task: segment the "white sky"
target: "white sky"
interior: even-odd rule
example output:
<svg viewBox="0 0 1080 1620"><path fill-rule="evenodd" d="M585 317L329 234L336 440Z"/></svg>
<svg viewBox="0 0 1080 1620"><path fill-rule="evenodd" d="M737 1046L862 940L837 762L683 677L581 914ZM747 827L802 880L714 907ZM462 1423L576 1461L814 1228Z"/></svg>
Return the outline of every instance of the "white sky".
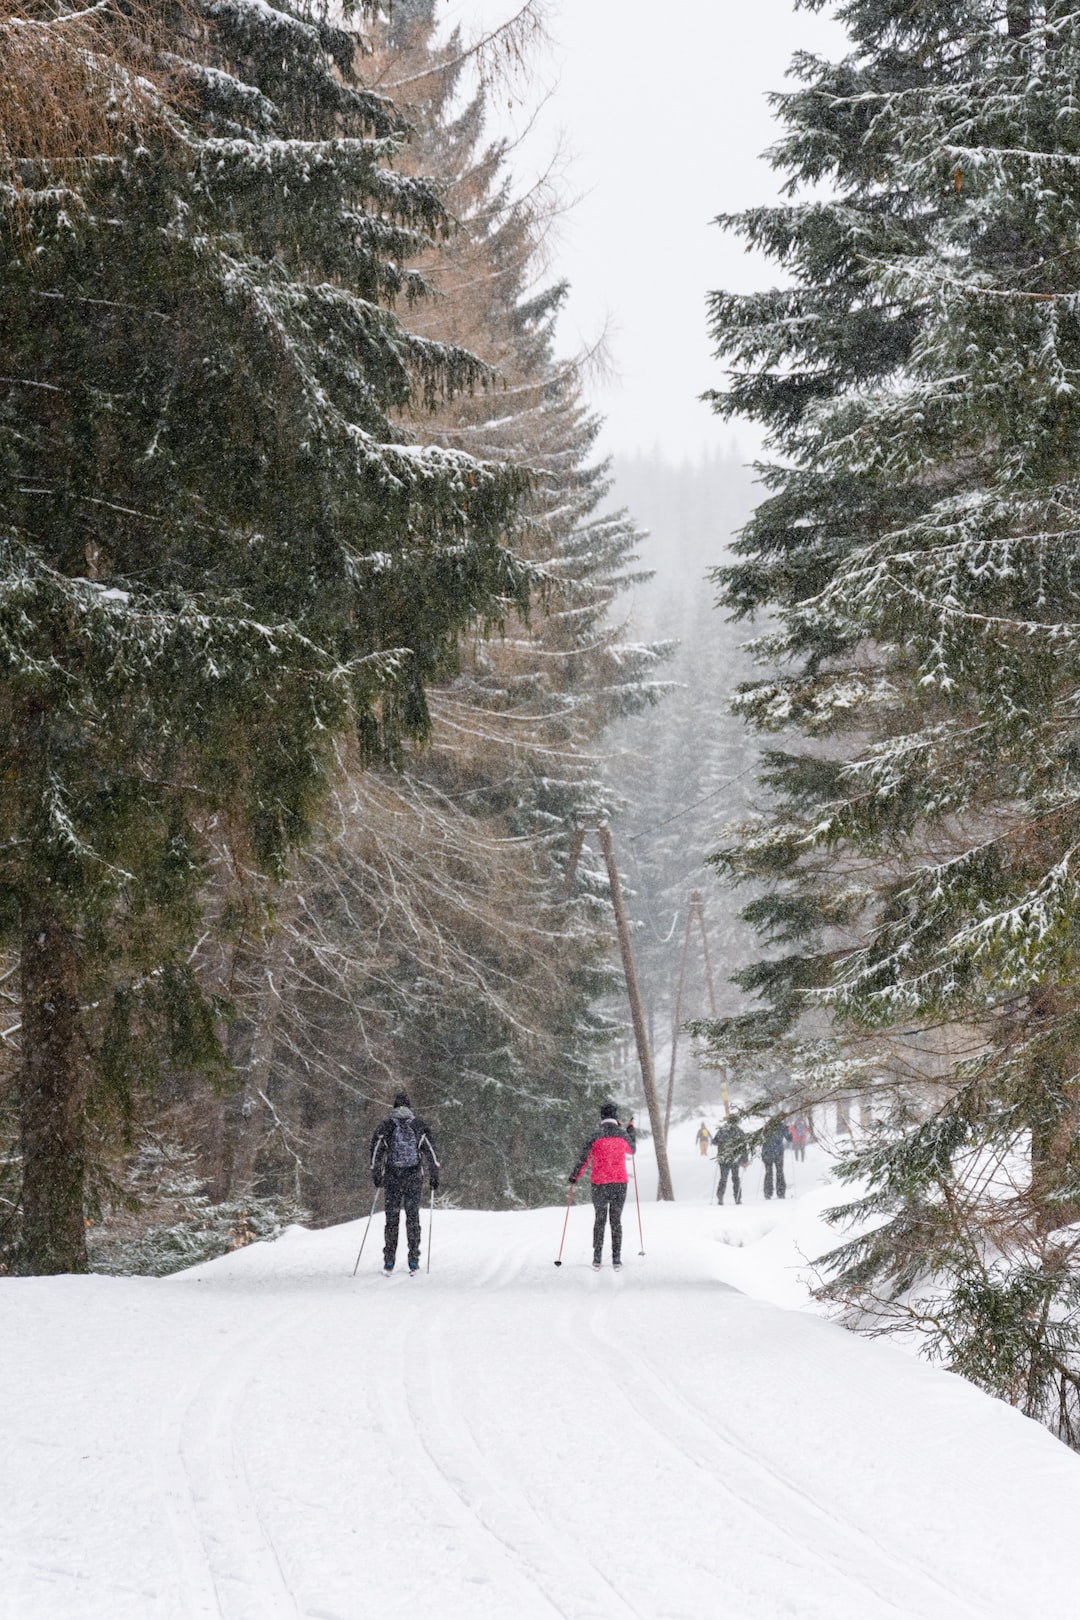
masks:
<svg viewBox="0 0 1080 1620"><path fill-rule="evenodd" d="M835 56L843 52L842 32L829 18L792 10L792 0L615 0L549 0L553 51L540 59L525 100L549 99L516 162L523 181L545 168L561 140L569 156L564 189L578 200L560 224L551 276L571 281L571 296L562 330L565 350L591 344L607 325L615 380L591 387L594 403L608 417L603 449L620 452L657 447L676 462L731 444L733 434L696 396L722 379L706 337L705 294L718 286L743 291L772 283L775 273L709 222L718 214L769 201L777 196L777 178L759 155L777 137L765 94L783 87L792 51L805 47ZM470 32L516 13L522 0L444 0L443 15ZM734 435L748 452L757 437L747 426Z"/></svg>

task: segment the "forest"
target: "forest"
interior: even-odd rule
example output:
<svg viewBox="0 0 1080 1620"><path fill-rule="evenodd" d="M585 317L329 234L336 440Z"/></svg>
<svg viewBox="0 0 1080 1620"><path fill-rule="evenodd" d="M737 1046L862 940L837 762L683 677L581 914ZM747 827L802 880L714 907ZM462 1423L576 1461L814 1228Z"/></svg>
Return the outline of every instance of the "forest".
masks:
<svg viewBox="0 0 1080 1620"><path fill-rule="evenodd" d="M653 699L661 650L624 641L614 604L634 578L635 525L612 506L577 363L556 356L551 336L563 289L539 272L550 199L513 190L503 145L484 136L486 85L461 99L462 42L436 40L432 4L411 4L345 26L225 4L129 33L91 18L36 34L11 75L53 74L59 105L74 74L86 108L120 84L131 127L105 128L114 148L69 188L48 183L99 131L32 121L8 154L5 640L10 777L4 886L9 941L4 1242L17 1268L173 1267L303 1214L321 1223L353 1211L373 1124L402 1084L439 1113L460 1196L521 1203L540 1196L578 1131L570 1099L597 1094L609 1023L593 1004L611 976L603 906L592 882L565 899L561 863L577 817L607 805L594 747L605 727ZM518 52L532 24L528 9L488 53Z"/></svg>
<svg viewBox="0 0 1080 1620"><path fill-rule="evenodd" d="M367 1212L371 1134L400 1090L439 1125L446 1207L508 1212L560 1204L585 1120L609 1097L646 1116L604 859L580 828L612 827L657 1078L680 1122L724 1102L759 1149L767 1120L809 1120L839 1182L817 1299L849 1328L900 1338L1080 1447L1080 570L1080 18L1060 0L846 0L844 55L799 54L774 106L779 197L715 221L770 267L767 290L701 289L717 373L714 452L701 459L600 451L593 356L562 341L555 180L524 184L495 107L525 75L544 25L539 3L475 38L441 28L436 0L326 7L303 0L197 0L77 9L7 0L0 10L0 689L4 780L0 821L0 1273L166 1275L300 1225L325 1228Z"/></svg>

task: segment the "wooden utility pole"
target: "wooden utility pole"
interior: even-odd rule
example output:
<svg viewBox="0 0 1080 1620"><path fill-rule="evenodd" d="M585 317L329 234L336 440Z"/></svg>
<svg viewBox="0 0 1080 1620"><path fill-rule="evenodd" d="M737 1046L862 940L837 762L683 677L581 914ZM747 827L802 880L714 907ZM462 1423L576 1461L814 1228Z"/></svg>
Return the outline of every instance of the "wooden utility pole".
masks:
<svg viewBox="0 0 1080 1620"><path fill-rule="evenodd" d="M661 1116L644 1014L610 828L605 821L595 824L607 870L637 1051L656 1154L659 1180L658 1200L673 1201L674 1196L666 1149L666 1134ZM585 828L579 828L574 835L565 883L565 892L569 894L585 834Z"/></svg>

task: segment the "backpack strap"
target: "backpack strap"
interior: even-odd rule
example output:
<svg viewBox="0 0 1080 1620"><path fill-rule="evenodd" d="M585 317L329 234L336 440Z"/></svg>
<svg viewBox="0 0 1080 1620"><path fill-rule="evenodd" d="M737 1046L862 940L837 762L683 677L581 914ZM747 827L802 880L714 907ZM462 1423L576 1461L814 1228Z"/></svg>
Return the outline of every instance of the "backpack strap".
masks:
<svg viewBox="0 0 1080 1620"><path fill-rule="evenodd" d="M426 1128L423 1128L418 1135L417 1147L419 1156L426 1150L430 1158L432 1166L437 1170L441 1167L434 1149L434 1145Z"/></svg>

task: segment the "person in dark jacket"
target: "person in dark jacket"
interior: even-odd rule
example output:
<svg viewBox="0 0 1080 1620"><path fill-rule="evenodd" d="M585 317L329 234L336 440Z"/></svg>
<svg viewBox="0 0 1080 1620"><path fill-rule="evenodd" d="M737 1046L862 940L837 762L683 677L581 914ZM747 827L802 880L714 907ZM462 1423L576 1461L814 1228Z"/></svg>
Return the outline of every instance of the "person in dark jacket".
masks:
<svg viewBox="0 0 1080 1620"><path fill-rule="evenodd" d="M601 1108L600 1126L586 1142L569 1180L571 1187L579 1180L586 1166L590 1166L592 1201L594 1206L593 1269L600 1269L606 1224L610 1219L612 1263L615 1269L621 1269L622 1215L628 1188L627 1155L636 1153L636 1134L631 1120L624 1129L619 1120L616 1104L607 1101Z"/></svg>
<svg viewBox="0 0 1080 1620"><path fill-rule="evenodd" d="M742 1204L741 1171L749 1162L744 1132L735 1121L729 1119L722 1124L712 1138L712 1143L716 1148L719 1174L717 1203L723 1204L728 1181L730 1175L735 1204Z"/></svg>
<svg viewBox="0 0 1080 1620"><path fill-rule="evenodd" d="M775 1171L776 1195L778 1199L785 1199L786 1181L784 1171L784 1152L792 1140L792 1133L781 1116L776 1116L769 1122L762 1140L761 1156L764 1167L764 1198L771 1199L773 1195L773 1179Z"/></svg>
<svg viewBox="0 0 1080 1620"><path fill-rule="evenodd" d="M422 1193L423 1169L426 1163L432 1193L439 1188L440 1168L434 1141L428 1126L412 1113L408 1095L403 1090L395 1095L392 1113L375 1129L371 1145L371 1171L374 1187L384 1189L385 1224L384 1233L384 1272L389 1275L394 1269L398 1244L401 1208L405 1209L408 1262L410 1275L419 1269L421 1240L420 1205Z"/></svg>

